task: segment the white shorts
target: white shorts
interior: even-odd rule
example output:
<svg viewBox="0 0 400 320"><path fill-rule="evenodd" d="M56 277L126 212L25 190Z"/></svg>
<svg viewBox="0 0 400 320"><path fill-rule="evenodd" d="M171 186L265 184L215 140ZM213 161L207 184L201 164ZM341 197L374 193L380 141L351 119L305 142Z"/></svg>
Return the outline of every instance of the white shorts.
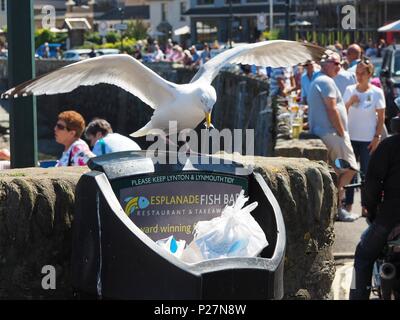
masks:
<svg viewBox="0 0 400 320"><path fill-rule="evenodd" d="M328 151L328 155L329 159L333 164L336 159L344 159L350 164L351 168L355 170L359 170L359 167L357 163L356 159L351 143L350 138L348 133L346 132L344 136L345 137L341 137L335 133L324 135L321 139L327 147Z"/></svg>

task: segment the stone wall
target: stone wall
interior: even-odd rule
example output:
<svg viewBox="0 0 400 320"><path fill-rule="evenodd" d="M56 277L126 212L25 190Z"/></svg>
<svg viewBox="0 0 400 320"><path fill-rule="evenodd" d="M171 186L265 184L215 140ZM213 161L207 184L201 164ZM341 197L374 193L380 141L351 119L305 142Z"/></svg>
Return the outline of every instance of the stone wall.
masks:
<svg viewBox="0 0 400 320"><path fill-rule="evenodd" d="M58 113L70 109L80 112L88 122L95 117L101 117L107 119L111 124L115 131L126 135L135 131L143 126L150 120L153 110L136 97L117 87L104 84L95 86L87 87L80 87L70 93L48 96L38 96L37 101L39 151L46 154L59 155L61 151L61 146L56 144L53 138L53 129ZM213 125L220 130L225 128L232 129L255 129L255 155L272 155L275 142L275 118L274 111L268 99L268 81L240 74L224 71L212 82L216 89L218 99L214 107L213 116ZM197 71L169 63L151 63L146 65L167 80L177 83L188 83ZM48 60L36 60L36 74L40 75L68 64L66 61ZM6 60L0 60L0 80L6 81L7 75L7 67ZM137 142L144 148L151 144L140 138Z"/></svg>
<svg viewBox="0 0 400 320"><path fill-rule="evenodd" d="M317 139L292 139L286 140L282 139L278 139L275 146L275 150L274 155L280 157L306 158L310 160L314 160L318 161L320 160L324 161L328 163L328 151L324 143L320 139L316 138Z"/></svg>
<svg viewBox="0 0 400 320"><path fill-rule="evenodd" d="M48 169L32 168L1 171L0 177L0 299L14 298L35 299L71 298L70 275L71 233L71 223L74 213L74 191L76 183L87 168L56 168ZM336 197L336 191L329 168L325 163L310 161L306 159L272 158L255 157L255 170L261 173L280 204L286 225L287 239L287 248L285 262L285 298L299 298L324 299L328 298L335 270L332 252L332 246L334 238L333 227L333 220ZM57 290L41 290L41 268L45 265L52 265L56 267L57 275ZM249 162L249 157L237 158L243 162Z"/></svg>

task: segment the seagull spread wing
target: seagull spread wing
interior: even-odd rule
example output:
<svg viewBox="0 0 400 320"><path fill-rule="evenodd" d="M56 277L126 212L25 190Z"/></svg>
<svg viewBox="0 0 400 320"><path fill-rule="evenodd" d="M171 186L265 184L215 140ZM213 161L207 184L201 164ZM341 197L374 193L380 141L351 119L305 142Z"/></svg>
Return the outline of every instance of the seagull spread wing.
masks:
<svg viewBox="0 0 400 320"><path fill-rule="evenodd" d="M175 99L175 91L176 85L165 80L150 69L129 55L123 54L116 55L107 55L78 62L64 67L34 79L21 84L5 92L2 96L2 98L14 97L30 95L49 95L69 92L80 86L90 86L102 83L115 85L133 94L154 109L159 106Z"/></svg>
<svg viewBox="0 0 400 320"><path fill-rule="evenodd" d="M266 41L250 44L245 44L225 51L217 55L202 66L190 82L192 83L200 79L205 80L209 83L215 78L222 67L228 63L246 64L251 65L277 67L285 67L292 66L310 60L319 61L324 53L325 49L311 44L294 41L280 40Z"/></svg>

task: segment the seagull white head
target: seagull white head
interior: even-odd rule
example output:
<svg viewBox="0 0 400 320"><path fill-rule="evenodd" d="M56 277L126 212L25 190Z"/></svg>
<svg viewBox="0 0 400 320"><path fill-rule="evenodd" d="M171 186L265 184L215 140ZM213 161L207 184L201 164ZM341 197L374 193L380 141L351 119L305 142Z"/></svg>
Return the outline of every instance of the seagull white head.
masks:
<svg viewBox="0 0 400 320"><path fill-rule="evenodd" d="M216 90L210 85L208 85L203 88L200 89L200 104L205 114L206 124L208 129L211 125L211 115L213 107L217 99L216 94Z"/></svg>

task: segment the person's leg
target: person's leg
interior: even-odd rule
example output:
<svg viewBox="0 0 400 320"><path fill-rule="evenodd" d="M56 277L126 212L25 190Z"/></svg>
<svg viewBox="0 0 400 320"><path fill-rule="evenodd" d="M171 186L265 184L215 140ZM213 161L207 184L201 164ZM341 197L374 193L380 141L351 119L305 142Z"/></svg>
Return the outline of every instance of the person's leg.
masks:
<svg viewBox="0 0 400 320"><path fill-rule="evenodd" d="M353 203L354 203L354 189L352 188L345 190L345 207L348 212L351 212ZM360 161L360 145L358 141L355 141L351 140L351 144L353 148L354 153L357 161ZM355 174L351 182L352 183L356 183L356 176Z"/></svg>
<svg viewBox="0 0 400 320"><path fill-rule="evenodd" d="M360 153L360 174L364 177L367 171L369 161L371 156L369 151L368 149L368 145L371 143L369 142L362 142L359 149ZM364 209L365 207L365 201L363 192L361 192L361 204Z"/></svg>
<svg viewBox="0 0 400 320"><path fill-rule="evenodd" d="M340 204L345 195L345 191L343 187L351 182L356 173L357 172L351 169L346 169L348 170L342 170L339 175L338 183L339 197Z"/></svg>
<svg viewBox="0 0 400 320"><path fill-rule="evenodd" d="M335 169L338 177L338 219L344 221L354 221L356 218L346 212L341 206L342 201L344 197L344 192L343 185L349 184L355 173L358 168L358 166L348 134L346 133L344 137L341 137L335 134L330 134L324 135L321 139L327 147L329 160L334 163L336 159L342 159L347 161L354 170L350 169L343 170Z"/></svg>
<svg viewBox="0 0 400 320"><path fill-rule="evenodd" d="M354 271L352 284L354 284L350 290L349 300L368 300L371 292L371 282L373 266L375 261L379 256L386 242L390 230L383 226L373 222L362 237L356 249L354 263Z"/></svg>

